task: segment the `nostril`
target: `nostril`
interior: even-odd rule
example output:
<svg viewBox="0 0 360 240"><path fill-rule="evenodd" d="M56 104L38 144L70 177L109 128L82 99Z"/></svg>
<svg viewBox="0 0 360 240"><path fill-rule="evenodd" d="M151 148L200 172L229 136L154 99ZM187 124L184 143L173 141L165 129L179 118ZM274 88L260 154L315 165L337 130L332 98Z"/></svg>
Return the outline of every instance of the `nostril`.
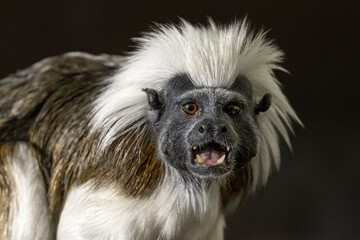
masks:
<svg viewBox="0 0 360 240"><path fill-rule="evenodd" d="M204 133L205 131L205 127L204 126L200 126L198 129L198 130L200 133Z"/></svg>
<svg viewBox="0 0 360 240"><path fill-rule="evenodd" d="M223 132L221 133L226 133L227 131L227 129L224 125L224 127L222 127L221 131Z"/></svg>

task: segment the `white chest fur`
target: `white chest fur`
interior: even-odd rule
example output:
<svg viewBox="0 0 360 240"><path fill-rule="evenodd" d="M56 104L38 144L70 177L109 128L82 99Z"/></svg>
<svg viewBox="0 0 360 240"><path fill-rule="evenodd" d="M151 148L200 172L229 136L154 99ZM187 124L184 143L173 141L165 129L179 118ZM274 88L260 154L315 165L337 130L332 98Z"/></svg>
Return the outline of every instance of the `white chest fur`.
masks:
<svg viewBox="0 0 360 240"><path fill-rule="evenodd" d="M168 176L164 181L161 187L150 197L146 199L141 199L127 198L123 196L117 191L111 188L95 190L88 184L72 189L68 196L61 215L58 227L57 236L58 239L176 239L195 239L199 240L204 239L223 239L224 216L221 210L218 183L213 183L210 187L205 190L196 190L193 188L186 187L179 181L172 179Z"/></svg>

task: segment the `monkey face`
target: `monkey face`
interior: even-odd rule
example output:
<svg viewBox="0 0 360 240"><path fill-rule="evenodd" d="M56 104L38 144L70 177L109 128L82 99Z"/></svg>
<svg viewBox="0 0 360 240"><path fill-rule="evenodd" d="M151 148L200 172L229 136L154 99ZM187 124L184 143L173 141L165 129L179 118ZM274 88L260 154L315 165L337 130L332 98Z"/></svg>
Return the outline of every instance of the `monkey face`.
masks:
<svg viewBox="0 0 360 240"><path fill-rule="evenodd" d="M163 103L161 103L155 90L146 89L151 109L150 114L157 137L157 148L160 157L184 175L194 175L206 178L215 178L228 174L235 168L240 168L256 155L257 149L257 126L254 112L255 107L252 101L252 90L250 84L246 78L241 77L235 80L234 84L229 89L223 88L195 87L187 75L179 75L172 79L164 88Z"/></svg>

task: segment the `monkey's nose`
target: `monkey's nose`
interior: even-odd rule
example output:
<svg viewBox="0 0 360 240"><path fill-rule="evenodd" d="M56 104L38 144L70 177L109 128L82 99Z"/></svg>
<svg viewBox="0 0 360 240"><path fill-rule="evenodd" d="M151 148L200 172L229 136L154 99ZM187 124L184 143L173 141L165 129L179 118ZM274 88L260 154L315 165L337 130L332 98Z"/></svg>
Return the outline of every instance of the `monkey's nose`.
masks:
<svg viewBox="0 0 360 240"><path fill-rule="evenodd" d="M205 133L205 127L206 126L202 125L200 127L199 125L198 131L201 133Z"/></svg>
<svg viewBox="0 0 360 240"><path fill-rule="evenodd" d="M211 124L207 123L209 124L202 124L198 127L198 131L200 134L204 134L208 133L209 134L216 135L222 133L226 133L227 131L227 127L222 125L217 125Z"/></svg>

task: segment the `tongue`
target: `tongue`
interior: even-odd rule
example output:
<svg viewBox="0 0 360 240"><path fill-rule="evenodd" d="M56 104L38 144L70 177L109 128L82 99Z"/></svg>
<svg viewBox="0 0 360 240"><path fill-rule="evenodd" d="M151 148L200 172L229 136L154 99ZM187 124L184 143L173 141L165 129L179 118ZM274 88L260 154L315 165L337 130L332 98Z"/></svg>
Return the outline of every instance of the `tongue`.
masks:
<svg viewBox="0 0 360 240"><path fill-rule="evenodd" d="M221 157L220 152L219 152L215 150L210 148L206 148L201 151L199 155L203 159L204 163L204 164L211 165L216 165L219 158Z"/></svg>

